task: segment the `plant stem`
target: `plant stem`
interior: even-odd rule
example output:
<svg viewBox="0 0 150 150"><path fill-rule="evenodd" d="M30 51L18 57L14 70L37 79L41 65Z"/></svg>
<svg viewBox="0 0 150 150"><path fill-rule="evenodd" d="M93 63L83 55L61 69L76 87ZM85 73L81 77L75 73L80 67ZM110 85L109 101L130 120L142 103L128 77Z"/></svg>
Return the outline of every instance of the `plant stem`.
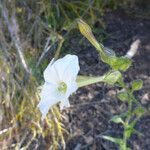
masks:
<svg viewBox="0 0 150 150"><path fill-rule="evenodd" d="M127 144L127 139L124 133L123 142L123 150L126 150Z"/></svg>
<svg viewBox="0 0 150 150"><path fill-rule="evenodd" d="M124 126L123 141L123 147L122 145L120 149L123 150L127 150L127 142L128 138L126 132L127 128L129 124L130 119L131 119L132 105L132 94L130 90L122 80L120 83L121 87L125 89L127 92L129 97L128 104L128 114L125 120Z"/></svg>

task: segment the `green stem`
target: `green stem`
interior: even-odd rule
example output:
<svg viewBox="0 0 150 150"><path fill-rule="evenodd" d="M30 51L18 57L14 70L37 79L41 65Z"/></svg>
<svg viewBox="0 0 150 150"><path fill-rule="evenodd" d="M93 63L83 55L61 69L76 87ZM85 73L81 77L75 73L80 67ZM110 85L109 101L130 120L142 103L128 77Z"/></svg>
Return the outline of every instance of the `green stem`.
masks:
<svg viewBox="0 0 150 150"><path fill-rule="evenodd" d="M121 150L127 150L127 141L128 139L126 135L126 130L129 124L129 122L131 118L132 106L132 101L133 103L132 98L132 94L130 90L126 85L124 82L125 81L120 81L120 83L121 87L125 89L127 92L129 96L128 107L128 114L126 119L125 120L124 126L123 141L123 147L122 145Z"/></svg>
<svg viewBox="0 0 150 150"><path fill-rule="evenodd" d="M125 133L124 131L123 140L123 150L126 150L127 146L127 138Z"/></svg>

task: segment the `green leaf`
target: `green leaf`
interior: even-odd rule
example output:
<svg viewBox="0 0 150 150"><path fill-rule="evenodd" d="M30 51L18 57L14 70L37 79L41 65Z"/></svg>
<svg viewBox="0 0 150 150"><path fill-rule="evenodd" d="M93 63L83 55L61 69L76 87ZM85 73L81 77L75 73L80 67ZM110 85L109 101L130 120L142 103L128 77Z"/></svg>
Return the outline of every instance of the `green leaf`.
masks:
<svg viewBox="0 0 150 150"><path fill-rule="evenodd" d="M114 85L122 76L120 72L118 71L112 71L108 73L104 76L104 82L108 83L106 84Z"/></svg>
<svg viewBox="0 0 150 150"><path fill-rule="evenodd" d="M113 51L107 50L106 52L106 50L102 52L99 52L101 58L103 62L104 62L110 65L113 70L117 70L126 71L130 66L132 62L131 59L130 59L126 57L116 57L114 52L113 54ZM105 49L104 46L103 49Z"/></svg>
<svg viewBox="0 0 150 150"><path fill-rule="evenodd" d="M133 114L139 117L141 117L145 112L146 114L146 110L147 111L144 107L140 106L136 108L135 108L133 112Z"/></svg>
<svg viewBox="0 0 150 150"><path fill-rule="evenodd" d="M130 59L126 57L115 57L115 59L114 57L112 61L111 59L111 65L114 70L118 70L125 71L129 68L132 62L131 59Z"/></svg>
<svg viewBox="0 0 150 150"><path fill-rule="evenodd" d="M117 144L122 145L123 144L123 140L119 138L116 138L108 136L101 136L101 138L108 140Z"/></svg>
<svg viewBox="0 0 150 150"><path fill-rule="evenodd" d="M117 96L121 101L125 102L129 100L129 96L127 92L125 91L123 92L119 92L117 95Z"/></svg>
<svg viewBox="0 0 150 150"><path fill-rule="evenodd" d="M115 123L120 123L124 124L124 122L121 117L116 115L117 116L111 117L113 118L109 121L111 121Z"/></svg>
<svg viewBox="0 0 150 150"><path fill-rule="evenodd" d="M134 133L138 135L139 136L144 136L144 134L134 129Z"/></svg>
<svg viewBox="0 0 150 150"><path fill-rule="evenodd" d="M143 85L143 81L139 79L140 80L134 80L132 83L132 89L133 91L140 90L141 89Z"/></svg>
<svg viewBox="0 0 150 150"><path fill-rule="evenodd" d="M127 132L126 134L129 136L128 133L129 135L128 131L129 133L129 129L132 129L132 133L138 134L140 136L144 136L144 135L135 129L134 128L136 124L137 120L137 118L135 119L128 125L126 133Z"/></svg>
<svg viewBox="0 0 150 150"><path fill-rule="evenodd" d="M125 131L125 134L126 137L128 138L126 139L130 138L130 137L134 131L134 128L132 126L128 125L125 129L124 133Z"/></svg>

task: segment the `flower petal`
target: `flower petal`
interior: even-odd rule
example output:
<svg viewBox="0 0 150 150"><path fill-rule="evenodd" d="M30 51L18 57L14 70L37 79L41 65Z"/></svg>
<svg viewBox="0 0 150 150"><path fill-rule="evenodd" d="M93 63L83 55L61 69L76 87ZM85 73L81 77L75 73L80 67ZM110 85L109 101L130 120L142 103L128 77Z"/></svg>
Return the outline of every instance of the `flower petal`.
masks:
<svg viewBox="0 0 150 150"><path fill-rule="evenodd" d="M53 64L54 64L54 60L53 58L47 67L44 71L44 78L46 82L53 83L55 84L56 82L57 84L59 79L57 71L54 67Z"/></svg>
<svg viewBox="0 0 150 150"><path fill-rule="evenodd" d="M66 97L68 97L78 89L77 83L74 81L72 83L71 81L68 85L67 83L67 88Z"/></svg>
<svg viewBox="0 0 150 150"><path fill-rule="evenodd" d="M49 108L60 101L61 101L60 106L62 110L64 107L68 107L70 106L68 98L71 94L77 90L77 87L76 78L79 71L79 66L78 57L74 55L66 55L66 56L54 62L52 60L44 72L44 78L46 82L45 83L42 90L41 96L41 100L39 104L38 105L39 108L42 113L42 118L46 118L45 117L48 112ZM61 81L67 84L67 90L65 94L64 94L58 90L58 87Z"/></svg>
<svg viewBox="0 0 150 150"><path fill-rule="evenodd" d="M60 107L61 110L65 108L70 107L69 99L67 98L65 98L61 100Z"/></svg>
<svg viewBox="0 0 150 150"><path fill-rule="evenodd" d="M45 118L47 113L48 113L50 107L59 102L60 98L60 97L57 92L56 87L55 85L47 83L45 83L42 90L41 95L41 100L38 105L39 108L42 114L42 118Z"/></svg>
<svg viewBox="0 0 150 150"><path fill-rule="evenodd" d="M76 80L76 77L79 71L79 64L78 57L75 55L71 55L69 54L64 57L60 59L59 58L56 62L55 61L53 65L56 70L57 70L60 82L61 81L65 81L63 82L74 80Z"/></svg>

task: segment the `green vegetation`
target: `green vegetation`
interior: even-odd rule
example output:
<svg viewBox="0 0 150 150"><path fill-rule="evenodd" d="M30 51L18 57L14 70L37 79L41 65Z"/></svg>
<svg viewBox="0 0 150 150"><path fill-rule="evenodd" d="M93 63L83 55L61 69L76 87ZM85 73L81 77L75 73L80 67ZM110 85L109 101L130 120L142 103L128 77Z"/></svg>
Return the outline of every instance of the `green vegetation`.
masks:
<svg viewBox="0 0 150 150"><path fill-rule="evenodd" d="M131 85L131 89L124 81L124 77L122 71L124 71L124 72L130 67L132 62L131 59L126 56L122 57L117 57L114 52L109 53L109 56L104 46L98 43L98 42L92 33L91 29L90 28L86 23L81 20L78 20L78 24L80 31L91 43L96 49L98 52L101 60L109 65L111 69L110 72L114 72L116 74L110 73L105 77L105 74L104 76L104 80L97 80L98 76L95 80L96 82L100 82L102 81L108 84L115 85L113 86L118 86L122 89L117 93L118 99L128 104L128 108L127 111L122 113L122 114L115 116L111 119L111 121L118 124L122 124L124 129L122 138L118 138L104 135L101 135L102 138L110 141L115 143L119 145L119 149L122 150L130 150L132 149L128 147L127 142L131 136L132 134L136 133L141 134L136 130L134 128L137 122L140 118L146 111L146 110L138 101L135 97L133 92L141 89L143 84L142 80L133 80L132 84ZM88 82L87 78L89 77L86 77L86 81ZM110 82L115 81L112 83ZM94 83L93 80L92 83Z"/></svg>
<svg viewBox="0 0 150 150"><path fill-rule="evenodd" d="M0 140L2 144L0 147L4 149L15 149L28 148L32 149L32 144L36 141L42 138L48 141L44 146L48 149L52 149L65 148L65 142L64 138L67 132L61 122L63 117L58 108L59 107L55 107L50 110L50 115L46 119L44 123L39 119L41 115L36 106L39 101L39 95L40 87L43 83L43 71L53 56L58 58L60 54L60 50L63 50L62 42L70 40L69 34L71 30L77 28L76 21L77 18L83 18L92 25L96 22L102 23L101 17L107 12L120 8L125 8L130 7L136 4L136 1L124 0L126 1L114 0L94 0L92 1L86 0L81 1L71 0L12 0L10 1L0 1L1 20L0 21L0 83L0 110L1 114L0 121ZM125 89L125 93L119 93L118 96L122 101L127 101L130 106L128 112L124 117L125 119L120 118L112 119L116 123L121 121L125 126L124 139L125 145L127 140L134 131L133 128L137 120L137 118L130 123L131 116L134 115L138 118L141 116L144 109L138 106L135 110L132 110L132 102L137 103L133 95L134 90L139 90L142 85L141 81L133 81L132 85L132 89L127 88L123 81L118 82L118 85ZM125 71L130 66L131 62L128 58L120 58L113 55L112 57L107 55L107 49L105 54L100 48L99 50L101 59L112 67L112 69L116 71L120 70ZM126 100L129 95L129 101Z"/></svg>

